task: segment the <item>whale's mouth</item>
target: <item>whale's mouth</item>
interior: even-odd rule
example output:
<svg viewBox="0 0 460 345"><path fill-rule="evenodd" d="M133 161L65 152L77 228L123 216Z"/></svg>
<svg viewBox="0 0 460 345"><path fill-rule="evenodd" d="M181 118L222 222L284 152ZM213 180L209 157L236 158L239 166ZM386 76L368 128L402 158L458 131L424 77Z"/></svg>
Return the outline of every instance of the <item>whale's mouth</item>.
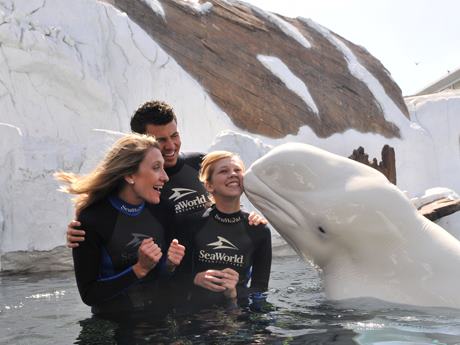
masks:
<svg viewBox="0 0 460 345"><path fill-rule="evenodd" d="M300 227L303 225L297 220L302 219L300 212L297 209L294 204L284 198L283 196L276 192L254 174L253 173L253 178L255 177L257 179L257 183L266 190L273 196L270 198L263 197L261 193L256 192L246 185L245 186L245 192L252 203L252 198L256 198L259 202L256 204L261 204L270 211L275 214L282 212L286 222L290 226L296 227ZM276 204L270 201L270 199L275 200L282 200L282 203Z"/></svg>

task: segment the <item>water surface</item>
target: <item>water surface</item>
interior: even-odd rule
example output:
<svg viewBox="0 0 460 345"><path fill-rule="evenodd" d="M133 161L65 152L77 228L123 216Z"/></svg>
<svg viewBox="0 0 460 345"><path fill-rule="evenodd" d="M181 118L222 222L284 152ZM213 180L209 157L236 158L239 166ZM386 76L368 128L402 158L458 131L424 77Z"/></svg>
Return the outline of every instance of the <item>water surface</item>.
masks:
<svg viewBox="0 0 460 345"><path fill-rule="evenodd" d="M295 257L274 258L268 302L265 312L211 310L189 315L175 315L159 319L147 315L142 319L119 322L92 318L89 308L81 302L75 283L73 272L0 276L0 344L30 345L41 344L263 344L460 344L460 310L441 308L420 308L392 305L377 301L357 300L339 303L327 301L324 297L320 280L316 271Z"/></svg>

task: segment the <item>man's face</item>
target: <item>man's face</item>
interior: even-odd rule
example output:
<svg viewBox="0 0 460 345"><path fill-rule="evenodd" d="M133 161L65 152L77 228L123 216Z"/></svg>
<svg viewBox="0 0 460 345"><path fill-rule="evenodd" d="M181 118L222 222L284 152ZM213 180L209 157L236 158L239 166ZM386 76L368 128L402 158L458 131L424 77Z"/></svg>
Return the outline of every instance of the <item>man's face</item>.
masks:
<svg viewBox="0 0 460 345"><path fill-rule="evenodd" d="M161 152L164 159L164 168L170 168L176 165L181 145L181 141L179 133L177 129L177 123L173 120L167 124L161 125L147 124L146 129L146 134L154 136L159 143Z"/></svg>

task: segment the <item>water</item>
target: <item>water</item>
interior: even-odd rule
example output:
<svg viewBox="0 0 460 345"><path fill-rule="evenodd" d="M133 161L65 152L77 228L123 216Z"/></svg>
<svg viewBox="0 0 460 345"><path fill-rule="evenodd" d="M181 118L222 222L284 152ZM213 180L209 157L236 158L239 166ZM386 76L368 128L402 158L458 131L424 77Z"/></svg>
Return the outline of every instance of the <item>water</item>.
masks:
<svg viewBox="0 0 460 345"><path fill-rule="evenodd" d="M81 302L74 280L73 272L33 275L0 275L0 344L30 345L39 344L131 344L333 344L460 344L460 310L397 306L374 301L358 300L339 303L325 300L319 278L314 270L295 257L274 258L269 299L272 309L261 314L244 310L229 312L214 310L193 315L168 317L159 321L147 316L141 320L125 321L121 323L93 318L88 307Z"/></svg>

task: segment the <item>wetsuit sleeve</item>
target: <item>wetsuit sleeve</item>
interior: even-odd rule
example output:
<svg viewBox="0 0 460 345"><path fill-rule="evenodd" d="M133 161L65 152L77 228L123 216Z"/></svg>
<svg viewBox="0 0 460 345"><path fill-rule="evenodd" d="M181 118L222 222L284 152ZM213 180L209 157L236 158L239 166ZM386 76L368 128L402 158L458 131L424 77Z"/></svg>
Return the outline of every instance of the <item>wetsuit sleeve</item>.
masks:
<svg viewBox="0 0 460 345"><path fill-rule="evenodd" d="M265 225L262 225L263 229L250 229L252 235L259 237L255 242L256 246L253 256L253 262L251 280L251 284L250 288L251 292L259 292L267 290L270 276L272 256L271 235L269 228Z"/></svg>
<svg viewBox="0 0 460 345"><path fill-rule="evenodd" d="M83 211L79 219L82 225L81 228L86 230L85 241L72 250L75 274L78 288L81 298L85 304L92 306L114 297L121 293L125 289L139 280L130 266L126 270L108 277L100 278L99 272L103 258L104 252L103 244L104 240L100 232L96 231L95 227L102 226L101 224L97 225L89 219L88 215ZM98 216L103 218L103 215Z"/></svg>

